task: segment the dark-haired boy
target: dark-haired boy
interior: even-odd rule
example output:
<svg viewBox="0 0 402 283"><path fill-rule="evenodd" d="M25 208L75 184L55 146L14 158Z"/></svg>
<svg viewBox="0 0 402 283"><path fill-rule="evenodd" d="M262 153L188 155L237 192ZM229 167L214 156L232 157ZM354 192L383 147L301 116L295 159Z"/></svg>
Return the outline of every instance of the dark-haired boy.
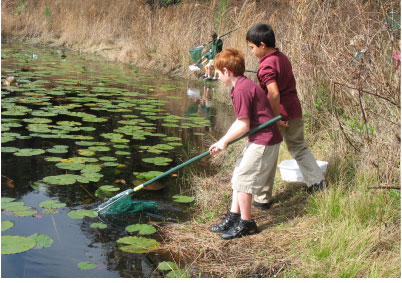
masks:
<svg viewBox="0 0 402 283"><path fill-rule="evenodd" d="M287 57L275 47L275 35L271 26L266 24L259 23L251 27L246 36L248 44L255 56L260 59L257 75L258 80L261 86L267 93L274 115L282 115L282 121L277 122L288 149L293 158L296 160L308 187L312 189L325 187L325 182L323 174L310 150L307 147L304 137L304 124L302 118L302 113L301 104L297 94L296 85L296 81L293 74L291 63ZM272 190L266 191L254 197L254 205L262 209L267 208L271 205Z"/></svg>
<svg viewBox="0 0 402 283"><path fill-rule="evenodd" d="M265 188L273 186L280 143L282 139L278 127L274 124L248 137L248 143L236 163L232 178L232 185L233 193L231 209L220 223L210 228L210 232L222 232L221 237L226 240L253 234L259 232L256 223L251 218L251 210L252 196ZM215 58L214 66L219 75L219 80L226 86L231 86L231 96L236 119L227 132L219 141L212 145L209 149L211 155L216 154L226 149L229 143L247 133L250 128L254 128L274 118L270 104L264 91L260 86L244 76L245 68L244 58L241 52L232 48L228 48L219 53Z"/></svg>

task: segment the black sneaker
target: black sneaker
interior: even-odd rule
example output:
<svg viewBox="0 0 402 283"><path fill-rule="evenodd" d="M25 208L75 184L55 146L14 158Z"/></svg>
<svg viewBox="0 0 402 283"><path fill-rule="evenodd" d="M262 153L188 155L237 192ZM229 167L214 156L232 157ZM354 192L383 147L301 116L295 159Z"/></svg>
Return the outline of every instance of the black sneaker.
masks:
<svg viewBox="0 0 402 283"><path fill-rule="evenodd" d="M253 206L258 209L261 210L267 210L272 206L273 202L272 200L267 203L260 203L253 201Z"/></svg>
<svg viewBox="0 0 402 283"><path fill-rule="evenodd" d="M209 231L216 233L219 232L225 232L227 231L234 226L236 226L240 220L240 214L235 213L228 211L226 214L224 219L218 224L209 228Z"/></svg>
<svg viewBox="0 0 402 283"><path fill-rule="evenodd" d="M258 229L256 224L254 220L244 220L240 219L239 223L228 231L221 234L221 237L226 240L243 237L243 236L250 235L257 233L258 233Z"/></svg>
<svg viewBox="0 0 402 283"><path fill-rule="evenodd" d="M327 184L325 180L321 180L321 181L316 183L309 187L307 189L308 192L314 192L322 190L326 188L327 186Z"/></svg>

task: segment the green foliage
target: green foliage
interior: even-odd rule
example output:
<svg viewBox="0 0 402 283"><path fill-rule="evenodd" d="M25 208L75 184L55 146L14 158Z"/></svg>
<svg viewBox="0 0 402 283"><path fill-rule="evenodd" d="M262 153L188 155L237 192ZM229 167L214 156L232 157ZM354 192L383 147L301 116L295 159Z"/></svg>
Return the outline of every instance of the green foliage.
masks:
<svg viewBox="0 0 402 283"><path fill-rule="evenodd" d="M130 233L137 232L138 232L139 235L150 235L156 233L157 230L156 229L154 226L146 224L134 224L126 227L126 231Z"/></svg>
<svg viewBox="0 0 402 283"><path fill-rule="evenodd" d="M95 211L91 210L87 210L79 209L80 210L76 210L70 211L67 215L67 216L73 219L83 219L85 216L93 218L98 216L98 213Z"/></svg>
<svg viewBox="0 0 402 283"><path fill-rule="evenodd" d="M5 236L1 236L1 254L4 255L14 254L24 252L29 250L35 247L36 246L36 242L33 238L20 236L11 236L7 235Z"/></svg>
<svg viewBox="0 0 402 283"><path fill-rule="evenodd" d="M96 267L96 264L95 263L85 262L79 262L81 263L77 263L79 264L77 265L79 269L83 270L92 269Z"/></svg>
<svg viewBox="0 0 402 283"><path fill-rule="evenodd" d="M48 247L52 245L54 241L53 240L50 236L43 234L36 233L30 236L30 237L34 239L36 242L36 244L35 249L39 249Z"/></svg>
<svg viewBox="0 0 402 283"><path fill-rule="evenodd" d="M172 197L175 202L184 203L189 203L193 202L195 198L194 197L179 195L175 195Z"/></svg>
<svg viewBox="0 0 402 283"><path fill-rule="evenodd" d="M2 232L12 228L14 225L15 224L11 221L7 220L5 221L1 221L1 230Z"/></svg>
<svg viewBox="0 0 402 283"><path fill-rule="evenodd" d="M151 251L152 250L159 248L160 244L160 243L153 239L149 239L141 237L129 236L125 237L124 237L117 240L117 243L122 244L119 248L123 251L131 253L146 253Z"/></svg>

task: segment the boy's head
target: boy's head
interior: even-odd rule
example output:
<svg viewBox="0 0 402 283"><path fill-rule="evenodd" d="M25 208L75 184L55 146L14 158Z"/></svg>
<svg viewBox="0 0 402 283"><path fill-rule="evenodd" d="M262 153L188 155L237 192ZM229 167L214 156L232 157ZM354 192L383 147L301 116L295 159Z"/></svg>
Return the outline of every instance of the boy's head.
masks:
<svg viewBox="0 0 402 283"><path fill-rule="evenodd" d="M217 34L214 32L211 36L214 42L217 38Z"/></svg>
<svg viewBox="0 0 402 283"><path fill-rule="evenodd" d="M249 29L246 36L246 40L254 44L258 47L260 47L261 43L264 43L266 48L270 47L275 49L275 35L273 30L271 26L267 24L259 23L257 23Z"/></svg>
<svg viewBox="0 0 402 283"><path fill-rule="evenodd" d="M214 60L214 67L222 73L224 73L225 69L230 72L231 72L234 77L237 77L243 75L245 71L245 62L243 54L239 50L232 48L228 48L221 51L221 52L217 54Z"/></svg>

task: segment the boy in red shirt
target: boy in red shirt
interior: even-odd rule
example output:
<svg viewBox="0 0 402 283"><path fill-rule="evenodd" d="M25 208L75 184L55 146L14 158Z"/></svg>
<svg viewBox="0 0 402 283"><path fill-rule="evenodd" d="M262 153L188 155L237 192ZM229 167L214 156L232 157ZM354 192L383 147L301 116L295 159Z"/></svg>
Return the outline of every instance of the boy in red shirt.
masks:
<svg viewBox="0 0 402 283"><path fill-rule="evenodd" d="M311 152L307 147L304 137L304 124L302 118L302 111L296 88L296 82L293 73L291 64L287 57L275 47L275 37L273 29L270 25L260 23L255 25L247 32L246 39L255 56L260 59L260 64L257 73L257 77L261 87L266 91L275 116L282 115L282 121L277 122L288 149L293 158L296 160L308 187L312 189L324 188L326 185L323 174ZM271 204L272 190L260 193L261 194L254 197L254 206L264 209L268 209Z"/></svg>
<svg viewBox="0 0 402 283"><path fill-rule="evenodd" d="M231 209L220 223L210 228L210 232L222 232L221 237L226 240L257 233L258 229L255 221L251 219L251 211L252 195L257 194L262 190L273 186L280 143L282 139L278 127L274 124L248 137L248 142L237 162L232 178L233 197ZM251 129L274 118L270 104L264 91L261 87L243 75L245 71L245 64L243 55L237 49L227 48L217 55L214 61L214 66L219 75L219 80L226 86L232 86L231 94L236 120L223 137L209 148L210 154L213 155L225 150L230 142L242 136Z"/></svg>

